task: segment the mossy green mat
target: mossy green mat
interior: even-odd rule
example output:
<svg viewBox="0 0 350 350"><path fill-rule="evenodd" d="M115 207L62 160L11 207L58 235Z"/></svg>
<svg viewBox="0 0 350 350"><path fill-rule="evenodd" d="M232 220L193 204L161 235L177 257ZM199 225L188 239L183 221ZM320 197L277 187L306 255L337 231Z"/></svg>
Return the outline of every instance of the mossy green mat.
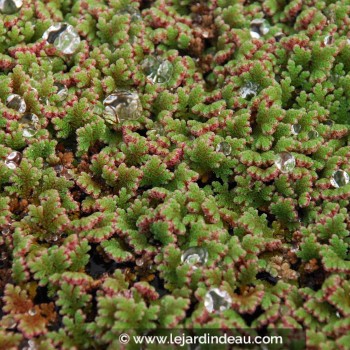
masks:
<svg viewBox="0 0 350 350"><path fill-rule="evenodd" d="M0 307L0 349L25 349L36 350L125 349L119 338L121 333L163 329L248 329L263 335L270 328L305 331L307 349L350 349L350 259L349 246L350 148L349 143L350 105L350 1L216 0L173 0L141 1L109 0L55 1L25 0L13 14L0 14ZM43 33L56 23L69 23L80 41L73 54L65 54L56 42L42 39ZM129 110L132 102L114 102L108 115L106 97L120 92L134 94L134 111ZM26 105L22 113L11 101L16 94ZM214 289L225 299L212 301ZM202 254L188 258L190 248Z"/></svg>

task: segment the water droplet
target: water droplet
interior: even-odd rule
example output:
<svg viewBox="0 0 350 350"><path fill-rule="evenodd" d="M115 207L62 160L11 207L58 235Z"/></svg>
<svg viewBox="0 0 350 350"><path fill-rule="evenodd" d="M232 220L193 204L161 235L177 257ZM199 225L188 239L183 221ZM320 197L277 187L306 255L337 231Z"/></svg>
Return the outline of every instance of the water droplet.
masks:
<svg viewBox="0 0 350 350"><path fill-rule="evenodd" d="M251 82L247 82L246 84L241 87L239 92L240 92L241 97L245 99L250 100L257 95L257 94L259 90L259 85L255 83Z"/></svg>
<svg viewBox="0 0 350 350"><path fill-rule="evenodd" d="M156 83L162 84L168 82L172 75L173 71L173 67L171 63L167 60L163 59L159 57L150 56L143 60L141 65L144 72L147 77L151 82Z"/></svg>
<svg viewBox="0 0 350 350"><path fill-rule="evenodd" d="M16 327L17 323L13 317L9 315L7 315L5 319L5 316L1 321L2 325L7 329L14 329Z"/></svg>
<svg viewBox="0 0 350 350"><path fill-rule="evenodd" d="M22 157L21 153L17 151L13 151L6 157L5 164L8 168L13 170L16 169L19 164L20 164Z"/></svg>
<svg viewBox="0 0 350 350"><path fill-rule="evenodd" d="M308 137L311 141L311 139L317 139L315 138L319 137L319 133L315 130L311 130L310 132L309 130Z"/></svg>
<svg viewBox="0 0 350 350"><path fill-rule="evenodd" d="M63 172L64 168L63 166L59 164L59 165L54 166L53 168L55 171L57 175L59 175Z"/></svg>
<svg viewBox="0 0 350 350"><path fill-rule="evenodd" d="M35 308L31 308L28 312L29 315L31 316L35 316L36 315L36 311Z"/></svg>
<svg viewBox="0 0 350 350"><path fill-rule="evenodd" d="M153 135L157 137L163 136L165 135L165 131L164 127L161 123L157 122L156 121L153 125L151 130L148 131L149 135Z"/></svg>
<svg viewBox="0 0 350 350"><path fill-rule="evenodd" d="M56 23L48 28L43 35L43 39L49 43L54 45L58 50L65 54L73 54L77 50L80 43L80 37L72 26L66 23Z"/></svg>
<svg viewBox="0 0 350 350"><path fill-rule="evenodd" d="M232 149L231 145L227 142L221 142L217 145L216 150L216 152L220 152L227 156L231 154Z"/></svg>
<svg viewBox="0 0 350 350"><path fill-rule="evenodd" d="M9 235L11 231L9 226L5 227L4 227L1 232L1 234L5 236Z"/></svg>
<svg viewBox="0 0 350 350"><path fill-rule="evenodd" d="M136 265L140 267L142 267L144 264L144 260L141 258L137 259L136 260Z"/></svg>
<svg viewBox="0 0 350 350"><path fill-rule="evenodd" d="M139 97L139 95L135 92L121 90L113 93L106 98L103 102L105 107L104 116L107 122L114 124L115 123L121 123L128 120L136 120L141 116L142 112L142 106Z"/></svg>
<svg viewBox="0 0 350 350"><path fill-rule="evenodd" d="M341 78L341 75L336 73L331 73L329 78L330 82L334 83L332 84L336 84L338 83L340 78Z"/></svg>
<svg viewBox="0 0 350 350"><path fill-rule="evenodd" d="M37 350L37 347L35 341L31 339L32 340L28 340L29 350Z"/></svg>
<svg viewBox="0 0 350 350"><path fill-rule="evenodd" d="M291 252L296 253L299 249L298 245L294 244L293 244L290 250Z"/></svg>
<svg viewBox="0 0 350 350"><path fill-rule="evenodd" d="M23 0L0 0L0 13L7 14L13 14L19 11L21 8L23 4Z"/></svg>
<svg viewBox="0 0 350 350"><path fill-rule="evenodd" d="M25 101L20 95L16 94L12 94L10 95L9 95L6 101L6 105L7 107L15 110L21 113L24 113L26 109L26 105Z"/></svg>
<svg viewBox="0 0 350 350"><path fill-rule="evenodd" d="M275 34L274 37L277 43L278 42L284 37L285 37L285 34L283 32L279 32Z"/></svg>
<svg viewBox="0 0 350 350"><path fill-rule="evenodd" d="M20 128L22 129L22 133L24 137L29 138L33 137L37 132L40 128L39 119L35 114L29 113L23 116L19 121Z"/></svg>
<svg viewBox="0 0 350 350"><path fill-rule="evenodd" d="M334 125L334 121L329 119L328 118L325 122L324 120L324 124L331 127Z"/></svg>
<svg viewBox="0 0 350 350"><path fill-rule="evenodd" d="M270 26L268 22L264 19L254 19L250 24L250 34L252 38L258 39L262 36L266 35L269 31L270 30Z"/></svg>
<svg viewBox="0 0 350 350"><path fill-rule="evenodd" d="M64 101L68 96L68 90L67 86L58 82L54 83L54 85L57 89L56 95L59 97L59 101Z"/></svg>
<svg viewBox="0 0 350 350"><path fill-rule="evenodd" d="M74 174L72 170L67 170L63 172L63 177L67 180L73 180L74 178Z"/></svg>
<svg viewBox="0 0 350 350"><path fill-rule="evenodd" d="M275 164L279 170L283 173L287 173L290 172L294 169L295 165L295 160L294 156L290 153L286 152L282 152L278 154L275 161Z"/></svg>
<svg viewBox="0 0 350 350"><path fill-rule="evenodd" d="M56 164L53 168L58 176L63 175L65 171L65 167L64 169L63 165L59 164L57 166Z"/></svg>
<svg viewBox="0 0 350 350"><path fill-rule="evenodd" d="M74 176L72 175L71 170L64 167L63 165L59 164L57 166L56 164L53 168L55 171L57 175L57 176L61 177L61 176L65 178L66 180L70 180L73 179Z"/></svg>
<svg viewBox="0 0 350 350"><path fill-rule="evenodd" d="M134 22L142 20L142 18L141 14L139 10L133 6L129 5L128 4L125 8L120 11L120 14L129 14L131 17L131 21Z"/></svg>
<svg viewBox="0 0 350 350"><path fill-rule="evenodd" d="M300 132L302 128L303 127L299 124L295 124L291 126L291 133L294 135L298 135Z"/></svg>
<svg viewBox="0 0 350 350"><path fill-rule="evenodd" d="M204 299L204 305L208 312L211 313L218 311L222 311L226 310L231 306L232 300L228 293L225 291L221 290L218 288L214 288L207 292Z"/></svg>
<svg viewBox="0 0 350 350"><path fill-rule="evenodd" d="M98 101L96 105L95 105L93 110L94 114L101 115L103 114L103 105L99 102Z"/></svg>
<svg viewBox="0 0 350 350"><path fill-rule="evenodd" d="M0 255L0 261L6 261L8 258L8 254L6 252L2 252Z"/></svg>
<svg viewBox="0 0 350 350"><path fill-rule="evenodd" d="M335 41L333 36L332 35L328 35L324 38L324 42L323 40L325 46L328 46L333 44L334 42Z"/></svg>
<svg viewBox="0 0 350 350"><path fill-rule="evenodd" d="M49 98L46 96L42 97L39 97L39 100L41 104L45 105L49 105Z"/></svg>
<svg viewBox="0 0 350 350"><path fill-rule="evenodd" d="M208 253L206 249L201 247L192 247L184 251L184 252L181 257L181 263L184 263L190 265L193 269L197 269L200 265L204 265L207 263L208 257Z"/></svg>
<svg viewBox="0 0 350 350"><path fill-rule="evenodd" d="M343 170L338 170L334 172L331 179L331 185L336 188L342 187L343 186L349 183L349 177L348 173Z"/></svg>

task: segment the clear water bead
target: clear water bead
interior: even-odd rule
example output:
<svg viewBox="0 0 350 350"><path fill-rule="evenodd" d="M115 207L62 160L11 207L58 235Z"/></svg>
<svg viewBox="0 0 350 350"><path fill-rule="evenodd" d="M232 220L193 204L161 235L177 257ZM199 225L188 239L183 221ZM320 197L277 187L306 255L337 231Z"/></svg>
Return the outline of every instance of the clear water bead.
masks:
<svg viewBox="0 0 350 350"><path fill-rule="evenodd" d="M294 135L298 135L300 132L302 128L303 127L299 124L295 124L291 126L291 133Z"/></svg>
<svg viewBox="0 0 350 350"><path fill-rule="evenodd" d="M22 157L21 153L17 151L13 151L6 157L5 164L8 168L12 170L16 169L19 164L20 164Z"/></svg>
<svg viewBox="0 0 350 350"><path fill-rule="evenodd" d="M334 121L330 119L328 119L324 121L324 124L330 127L332 127L334 125Z"/></svg>
<svg viewBox="0 0 350 350"><path fill-rule="evenodd" d="M232 149L231 145L227 142L221 142L217 145L216 150L216 152L220 152L227 156L231 154Z"/></svg>
<svg viewBox="0 0 350 350"><path fill-rule="evenodd" d="M204 299L204 305L208 312L210 313L227 310L231 306L232 300L228 293L225 291L221 290L218 288L214 288L207 292Z"/></svg>
<svg viewBox="0 0 350 350"><path fill-rule="evenodd" d="M245 99L249 100L256 96L259 90L259 85L253 82L249 82L249 80L246 84L241 87L239 92L240 92L241 97L242 97Z"/></svg>
<svg viewBox="0 0 350 350"><path fill-rule="evenodd" d="M52 168L55 170L55 171L57 175L61 175L64 170L64 167L60 164L56 165Z"/></svg>
<svg viewBox="0 0 350 350"><path fill-rule="evenodd" d="M27 138L31 138L32 137L37 133L40 128L39 119L35 114L29 113L27 114L26 114L19 120L19 124L22 131L23 136Z"/></svg>
<svg viewBox="0 0 350 350"><path fill-rule="evenodd" d="M46 96L42 97L39 97L39 102L43 104L44 105L49 105L49 98Z"/></svg>
<svg viewBox="0 0 350 350"><path fill-rule="evenodd" d="M56 94L61 102L65 100L68 96L68 90L67 86L58 82L55 82L54 85L57 89L57 90Z"/></svg>
<svg viewBox="0 0 350 350"><path fill-rule="evenodd" d="M65 54L73 54L77 49L80 43L80 37L72 26L66 23L56 23L48 28L44 33L42 38L49 43L54 45L58 50Z"/></svg>
<svg viewBox="0 0 350 350"><path fill-rule="evenodd" d="M19 95L17 94L10 94L6 100L6 105L7 107L15 110L21 113L24 113L26 109L26 104L25 100Z"/></svg>
<svg viewBox="0 0 350 350"><path fill-rule="evenodd" d="M279 170L283 173L287 173L292 171L294 168L296 163L295 160L294 156L290 153L286 152L282 152L278 154L275 161L275 164Z"/></svg>
<svg viewBox="0 0 350 350"><path fill-rule="evenodd" d="M10 234L11 233L11 229L10 228L11 224L10 224L8 225L7 225L2 229L1 234L2 235L6 236Z"/></svg>
<svg viewBox="0 0 350 350"><path fill-rule="evenodd" d="M97 101L95 106L94 107L93 112L95 113L93 114L102 115L104 110L103 107L102 103L99 101Z"/></svg>
<svg viewBox="0 0 350 350"><path fill-rule="evenodd" d="M268 22L264 19L254 19L250 24L250 34L252 38L258 39L262 36L266 35L269 31L270 30L270 26Z"/></svg>
<svg viewBox="0 0 350 350"><path fill-rule="evenodd" d="M121 90L113 93L106 98L103 102L105 107L104 116L106 121L112 124L116 123L120 123L129 120L136 120L141 116L142 112L142 107L139 96L136 92Z"/></svg>
<svg viewBox="0 0 350 350"><path fill-rule="evenodd" d="M329 81L333 83L334 84L338 84L339 82L340 77L341 79L341 75L336 73L331 73L329 77Z"/></svg>
<svg viewBox="0 0 350 350"><path fill-rule="evenodd" d="M275 34L274 37L276 41L276 42L280 42L280 41L284 36L285 38L285 34L283 32L279 32Z"/></svg>
<svg viewBox="0 0 350 350"><path fill-rule="evenodd" d="M142 17L140 11L136 8L130 5L129 5L124 8L124 9L120 11L120 14L129 14L131 18L131 21L134 22L142 20Z"/></svg>
<svg viewBox="0 0 350 350"><path fill-rule="evenodd" d="M32 340L27 340L26 343L27 341L26 345L22 345L20 349L23 350L38 350L38 349L34 341Z"/></svg>
<svg viewBox="0 0 350 350"><path fill-rule="evenodd" d="M0 261L6 261L8 258L8 254L6 252L2 252L0 255Z"/></svg>
<svg viewBox="0 0 350 350"><path fill-rule="evenodd" d="M312 139L316 139L315 138L319 137L319 133L315 130L311 130L310 132L309 130L308 137L310 140Z"/></svg>
<svg viewBox="0 0 350 350"><path fill-rule="evenodd" d="M152 129L148 131L148 134L156 137L160 137L165 135L165 131L164 126L160 123L159 122L155 122L152 127Z"/></svg>
<svg viewBox="0 0 350 350"><path fill-rule="evenodd" d="M336 188L342 187L343 186L349 183L349 176L347 172L343 170L338 170L334 172L331 179L331 185Z"/></svg>
<svg viewBox="0 0 350 350"><path fill-rule="evenodd" d="M290 250L291 252L295 253L299 251L299 249L298 245L294 244L293 244Z"/></svg>
<svg viewBox="0 0 350 350"><path fill-rule="evenodd" d="M142 267L144 264L144 260L140 258L138 260L137 258L135 262L138 267Z"/></svg>
<svg viewBox="0 0 350 350"><path fill-rule="evenodd" d="M208 257L208 253L206 249L201 247L191 247L184 252L181 257L181 263L184 263L190 265L193 269L197 269L198 267L207 263Z"/></svg>
<svg viewBox="0 0 350 350"><path fill-rule="evenodd" d="M143 60L141 65L144 72L148 79L152 82L161 84L165 83L169 81L172 75L173 71L173 67L171 63L167 60L158 57L150 56Z"/></svg>
<svg viewBox="0 0 350 350"><path fill-rule="evenodd" d="M325 46L329 46L333 44L334 42L335 41L333 36L332 35L328 35L324 38L324 42L323 40Z"/></svg>
<svg viewBox="0 0 350 350"><path fill-rule="evenodd" d="M71 180L73 177L71 173L71 170L64 167L63 165L59 164L57 166L56 164L53 168L55 171L57 176L62 177L63 177L67 180Z"/></svg>
<svg viewBox="0 0 350 350"><path fill-rule="evenodd" d="M2 326L3 326L7 329L13 329L17 326L17 322L16 321L12 316L8 315L7 316L7 317L2 318Z"/></svg>
<svg viewBox="0 0 350 350"><path fill-rule="evenodd" d="M0 13L7 14L13 14L19 11L21 8L23 4L23 0L0 0Z"/></svg>
<svg viewBox="0 0 350 350"><path fill-rule="evenodd" d="M35 308L33 308L29 310L28 313L31 317L32 316L36 315L36 311Z"/></svg>
<svg viewBox="0 0 350 350"><path fill-rule="evenodd" d="M34 340L30 339L32 340L28 340L29 350L36 350L38 349Z"/></svg>

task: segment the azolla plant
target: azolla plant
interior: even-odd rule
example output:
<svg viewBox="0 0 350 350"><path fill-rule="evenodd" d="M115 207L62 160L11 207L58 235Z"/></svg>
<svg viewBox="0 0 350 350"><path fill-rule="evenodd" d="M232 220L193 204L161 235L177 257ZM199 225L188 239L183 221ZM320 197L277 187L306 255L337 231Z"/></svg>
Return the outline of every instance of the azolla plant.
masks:
<svg viewBox="0 0 350 350"><path fill-rule="evenodd" d="M169 329L240 328L263 332L275 328L305 331L308 349L350 349L350 260L349 245L350 149L349 140L350 106L350 1L159 0L155 1L97 0L33 1L1 0L0 7L0 290L1 294L0 349L123 349L117 338L122 331Z"/></svg>

